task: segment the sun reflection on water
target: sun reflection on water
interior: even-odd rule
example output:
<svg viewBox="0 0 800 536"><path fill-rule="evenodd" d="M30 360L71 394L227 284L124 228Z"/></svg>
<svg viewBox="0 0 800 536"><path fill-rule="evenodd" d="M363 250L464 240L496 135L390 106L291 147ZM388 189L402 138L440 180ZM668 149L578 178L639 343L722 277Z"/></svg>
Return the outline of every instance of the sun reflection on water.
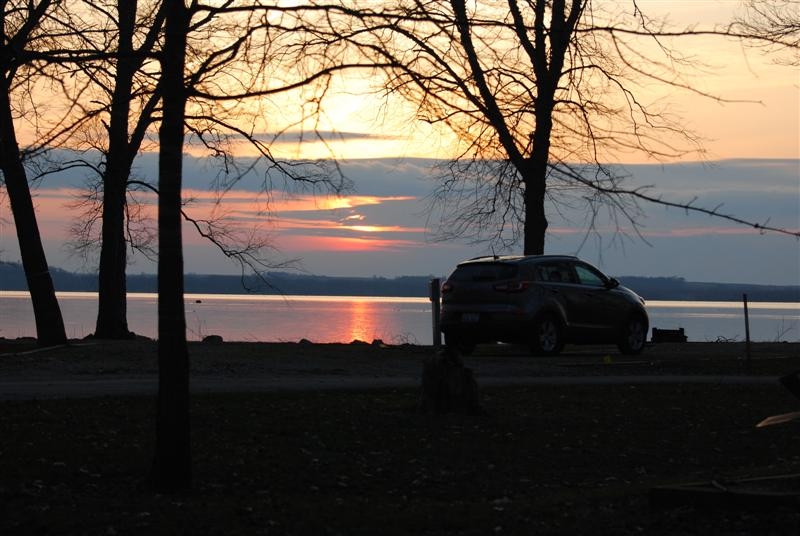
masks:
<svg viewBox="0 0 800 536"><path fill-rule="evenodd" d="M348 338L349 341L358 340L369 342L375 337L374 324L376 313L375 308L375 302L364 300L352 300L342 312L342 317L343 331L349 333ZM345 322L345 317L348 317Z"/></svg>

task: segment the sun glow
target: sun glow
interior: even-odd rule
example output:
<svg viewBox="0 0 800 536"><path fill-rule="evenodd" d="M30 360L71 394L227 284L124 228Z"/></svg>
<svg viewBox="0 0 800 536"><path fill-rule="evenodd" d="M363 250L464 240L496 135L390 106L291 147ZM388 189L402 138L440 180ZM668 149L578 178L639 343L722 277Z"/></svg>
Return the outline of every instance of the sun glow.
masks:
<svg viewBox="0 0 800 536"><path fill-rule="evenodd" d="M395 226L385 226L363 225L357 225L353 226L342 226L342 228L354 231L370 233L389 232L395 232L403 230L402 228Z"/></svg>
<svg viewBox="0 0 800 536"><path fill-rule="evenodd" d="M291 243L291 249L298 251L307 251L356 252L379 251L398 251L409 248L417 248L422 247L419 241L396 239L353 237L319 236L295 236L287 237L279 237L279 246Z"/></svg>

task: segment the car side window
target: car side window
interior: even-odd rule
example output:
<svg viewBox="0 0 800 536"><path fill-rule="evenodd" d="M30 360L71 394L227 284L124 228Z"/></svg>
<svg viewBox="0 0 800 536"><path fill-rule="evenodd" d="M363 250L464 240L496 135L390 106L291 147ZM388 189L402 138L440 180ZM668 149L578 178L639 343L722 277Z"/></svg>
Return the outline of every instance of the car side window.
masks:
<svg viewBox="0 0 800 536"><path fill-rule="evenodd" d="M602 275L591 269L587 266L579 264L575 264L575 270L582 285L597 287L605 287L606 282Z"/></svg>
<svg viewBox="0 0 800 536"><path fill-rule="evenodd" d="M541 281L555 283L574 283L576 282L572 271L568 265L564 263L559 262L557 263L542 263L537 266L537 279Z"/></svg>

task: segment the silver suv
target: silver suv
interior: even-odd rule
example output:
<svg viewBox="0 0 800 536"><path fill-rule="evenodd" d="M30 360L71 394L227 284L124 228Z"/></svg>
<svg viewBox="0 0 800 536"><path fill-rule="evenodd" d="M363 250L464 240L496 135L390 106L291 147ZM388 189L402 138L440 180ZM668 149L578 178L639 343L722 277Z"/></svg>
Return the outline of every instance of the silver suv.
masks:
<svg viewBox="0 0 800 536"><path fill-rule="evenodd" d="M501 342L528 344L535 355L557 355L565 344L616 343L623 354L639 354L645 345L649 322L643 299L591 265L573 256L524 256L480 257L460 263L442 286L442 306L441 327L446 343L464 353L470 353L478 343Z"/></svg>

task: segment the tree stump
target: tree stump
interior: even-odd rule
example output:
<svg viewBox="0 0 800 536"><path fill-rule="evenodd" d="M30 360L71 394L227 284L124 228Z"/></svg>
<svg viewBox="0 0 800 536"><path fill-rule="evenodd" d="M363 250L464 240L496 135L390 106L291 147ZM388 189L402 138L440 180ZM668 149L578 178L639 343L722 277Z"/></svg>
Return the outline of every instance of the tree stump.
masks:
<svg viewBox="0 0 800 536"><path fill-rule="evenodd" d="M456 413L468 415L478 415L483 413L479 400L478 389L472 370L464 365L456 349L447 348L436 356L426 360L423 366L421 395L417 410L421 413L435 414Z"/></svg>

